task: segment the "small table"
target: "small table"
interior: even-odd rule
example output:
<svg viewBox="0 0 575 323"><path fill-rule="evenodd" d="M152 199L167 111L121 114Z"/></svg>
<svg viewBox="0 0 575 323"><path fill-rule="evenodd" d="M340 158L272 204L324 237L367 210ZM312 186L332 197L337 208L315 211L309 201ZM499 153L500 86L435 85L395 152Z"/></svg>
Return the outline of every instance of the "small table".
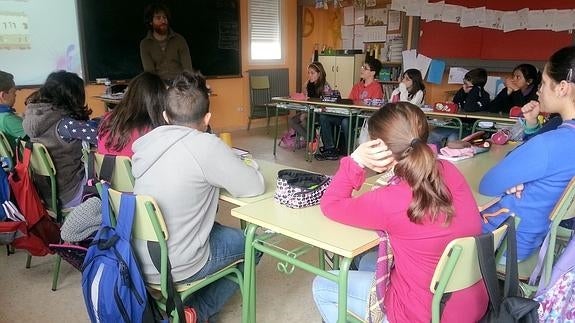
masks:
<svg viewBox="0 0 575 323"><path fill-rule="evenodd" d="M232 215L248 223L246 231L245 261L242 318L242 322L256 323L255 254L257 250L281 260L285 264L284 268L294 266L338 283L339 322L346 322L347 312L347 293L349 268L352 258L378 245L379 238L375 231L360 229L335 222L325 217L318 206L309 207L300 209L291 209L281 205L270 198L231 210ZM324 270L321 265L323 259L319 260L320 266L315 266L297 258L302 254L308 251L309 246L332 252L344 258L339 263L339 275ZM257 227L265 228L274 232L309 245L291 250L284 250L266 242L270 235L255 236Z"/></svg>
<svg viewBox="0 0 575 323"><path fill-rule="evenodd" d="M116 95L101 95L93 96L97 99L103 102L105 102L104 103L106 107L106 111L111 111L116 105L120 103L123 97L123 93L122 96Z"/></svg>

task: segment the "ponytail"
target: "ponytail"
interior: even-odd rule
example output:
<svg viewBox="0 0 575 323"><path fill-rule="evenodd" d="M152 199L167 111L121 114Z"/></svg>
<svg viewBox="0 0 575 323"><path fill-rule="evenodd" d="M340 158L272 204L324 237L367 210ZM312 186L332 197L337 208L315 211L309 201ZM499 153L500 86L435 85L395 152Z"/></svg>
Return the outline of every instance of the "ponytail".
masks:
<svg viewBox="0 0 575 323"><path fill-rule="evenodd" d="M434 222L440 214L445 214L445 223L449 224L454 213L452 202L452 196L449 190L445 185L441 177L435 155L429 146L422 140L417 138L412 140L410 145L401 155L400 159L395 167L395 174L405 180L411 188L413 193L413 197L407 213L408 216L411 221L418 224L422 222L425 216L429 215L432 222Z"/></svg>

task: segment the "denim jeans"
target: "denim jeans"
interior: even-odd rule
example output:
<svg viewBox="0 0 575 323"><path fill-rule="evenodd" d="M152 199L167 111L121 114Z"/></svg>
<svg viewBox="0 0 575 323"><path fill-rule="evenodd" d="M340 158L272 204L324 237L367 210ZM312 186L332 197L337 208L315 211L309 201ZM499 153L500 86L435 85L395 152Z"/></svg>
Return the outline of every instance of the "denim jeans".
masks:
<svg viewBox="0 0 575 323"><path fill-rule="evenodd" d="M347 311L351 312L362 319L367 320L367 310L370 290L375 274L374 270L377 257L377 251L366 253L360 260L358 271L349 271L348 281L347 304ZM336 323L338 318L338 287L336 282L318 276L314 279L312 288L314 300L324 322L329 323ZM337 273L340 271L329 271L332 273Z"/></svg>
<svg viewBox="0 0 575 323"><path fill-rule="evenodd" d="M437 150L441 149L444 145L444 141L449 142L454 141L459 139L459 132L457 129L437 127L429 132L429 136L427 142L429 144L434 144L437 146Z"/></svg>
<svg viewBox="0 0 575 323"><path fill-rule="evenodd" d="M244 258L245 238L243 231L239 229L224 226L216 222L211 230L209 238L210 248L210 255L208 261L201 270L192 276L178 283L192 282L203 278L218 271L236 261ZM199 322L205 322L211 317L218 313L225 304L239 288L238 284L228 279L223 278L201 289L196 292L186 300L185 305L195 308ZM243 273L243 264L240 267Z"/></svg>
<svg viewBox="0 0 575 323"><path fill-rule="evenodd" d="M320 129L320 133L322 142L325 149L332 149L337 148L333 135L334 135L334 126L340 126L343 133L343 138L346 149L347 147L347 139L349 135L348 131L349 125L349 117L339 116L324 114L320 114L319 117Z"/></svg>

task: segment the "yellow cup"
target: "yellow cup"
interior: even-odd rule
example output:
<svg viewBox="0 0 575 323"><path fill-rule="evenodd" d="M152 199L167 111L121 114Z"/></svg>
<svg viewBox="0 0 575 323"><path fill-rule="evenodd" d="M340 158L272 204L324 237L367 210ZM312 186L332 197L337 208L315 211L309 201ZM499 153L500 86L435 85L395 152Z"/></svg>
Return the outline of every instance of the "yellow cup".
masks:
<svg viewBox="0 0 575 323"><path fill-rule="evenodd" d="M219 136L221 140L225 143L230 147L232 147L232 140L231 133L227 132L221 132Z"/></svg>

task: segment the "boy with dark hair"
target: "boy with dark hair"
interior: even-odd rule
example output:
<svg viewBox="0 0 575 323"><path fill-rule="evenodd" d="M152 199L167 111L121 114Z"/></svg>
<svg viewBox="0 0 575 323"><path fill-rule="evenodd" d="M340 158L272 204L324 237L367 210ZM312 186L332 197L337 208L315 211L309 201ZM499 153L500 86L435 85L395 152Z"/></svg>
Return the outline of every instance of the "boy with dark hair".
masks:
<svg viewBox="0 0 575 323"><path fill-rule="evenodd" d="M244 235L242 230L221 225L215 221L220 189L225 189L233 195L245 197L258 195L264 193L264 180L258 170L247 165L223 142L213 134L205 133L210 119L208 90L202 74L185 72L176 77L168 92L168 104L163 114L168 125L158 127L136 140L133 145L133 174L135 178L134 193L153 196L161 208L170 237L167 241L173 279L178 283L193 282L214 273L244 257ZM217 313L238 288L236 283L226 279L222 279L205 287L186 300L186 304L197 310L198 322L204 322ZM147 282L159 284L159 272L152 262L146 243L135 240L134 246L141 264L142 271Z"/></svg>
<svg viewBox="0 0 575 323"><path fill-rule="evenodd" d="M468 112L475 112L487 110L490 99L489 93L484 90L484 87L487 81L487 71L482 68L476 68L465 73L463 87L454 95L453 102L459 105L459 111Z"/></svg>
<svg viewBox="0 0 575 323"><path fill-rule="evenodd" d="M487 81L487 71L482 68L477 68L469 71L465 74L463 86L455 95L453 99L454 103L458 104L459 108L459 112L473 112L486 111L490 102L490 98L489 93L485 91L484 87ZM436 127L429 133L428 142L430 144L435 144L438 150L442 148L446 143L460 139L458 136L458 129Z"/></svg>
<svg viewBox="0 0 575 323"><path fill-rule="evenodd" d="M0 129L6 136L12 149L14 149L16 138L25 138L26 136L22 126L22 118L16 115L13 107L16 97L16 89L13 75L9 73L0 70Z"/></svg>
<svg viewBox="0 0 575 323"><path fill-rule="evenodd" d="M333 130L335 126L340 126L343 136L343 142L347 142L349 134L349 117L345 117L320 113L319 117L320 129L320 133L323 144L321 151L314 156L318 160L337 160L340 156L333 137ZM366 99L383 99L383 89L381 85L376 79L382 67L381 63L378 59L368 58L361 67L361 80L353 86L348 98L356 101L360 101Z"/></svg>

